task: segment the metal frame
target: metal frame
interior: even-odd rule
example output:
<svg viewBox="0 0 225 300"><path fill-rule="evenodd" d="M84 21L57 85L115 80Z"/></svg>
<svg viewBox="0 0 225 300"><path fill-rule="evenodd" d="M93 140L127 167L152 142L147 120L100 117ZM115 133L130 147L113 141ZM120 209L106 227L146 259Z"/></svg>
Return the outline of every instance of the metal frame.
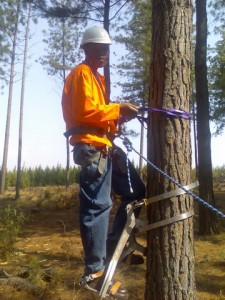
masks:
<svg viewBox="0 0 225 300"><path fill-rule="evenodd" d="M182 221L193 216L195 214L191 211L182 213L182 214L151 224L146 224L148 223L135 218L134 213L134 209L140 206L146 206L156 202L176 196L186 193L183 189L180 188L154 197L153 197L139 201L135 201L132 203L127 205L126 209L127 213L127 221L118 243L108 267L105 274L103 283L99 294L101 297L101 299L105 299L108 295L106 294L119 261L128 255L135 250L137 250L144 254L146 249L141 245L136 242L135 233L135 229L137 229L136 232L144 232ZM198 186L198 182L195 182L186 186L185 189L192 189Z"/></svg>

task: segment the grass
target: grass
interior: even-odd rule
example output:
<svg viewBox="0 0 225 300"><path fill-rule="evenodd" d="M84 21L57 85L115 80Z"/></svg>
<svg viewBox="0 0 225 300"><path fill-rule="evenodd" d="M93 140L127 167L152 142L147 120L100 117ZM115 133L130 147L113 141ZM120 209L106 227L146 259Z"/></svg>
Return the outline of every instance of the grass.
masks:
<svg viewBox="0 0 225 300"><path fill-rule="evenodd" d="M224 247L225 235L224 233L215 237L197 238L195 243L196 259L196 273L197 295L197 299L225 299L225 254Z"/></svg>
<svg viewBox="0 0 225 300"><path fill-rule="evenodd" d="M21 191L20 209L26 218L25 224L13 243L13 250L7 255L1 257L0 264L0 300L32 300L36 299L49 300L86 300L99 299L98 297L79 288L78 283L83 270L83 254L79 231L78 220L78 189L75 187L71 187L66 191L64 187L48 187ZM196 295L197 300L208 300L225 299L225 224L223 219L220 223L221 231L219 235L202 237L195 235L196 278L196 284L197 288ZM137 266L131 266L121 265L116 274L116 278L122 281L125 286L129 289L131 295L130 300L144 300L145 276L146 270L145 265ZM18 273L23 271L27 276L23 278L39 288L36 292L32 292L28 289L13 285L8 282L3 284L3 280L5 272L15 277ZM14 191L10 191L0 198L0 203L1 209L7 208L11 205L15 205L13 198ZM224 204L225 191L221 191L216 194L220 210L225 211L225 202ZM145 243L145 239L141 239L141 242Z"/></svg>
<svg viewBox="0 0 225 300"><path fill-rule="evenodd" d="M207 300L220 300L225 299L225 236L225 220L220 218L218 220L218 227L220 230L220 234L213 236L201 236L195 235L195 258L196 262L195 266L196 274L196 283L197 289L196 298L200 300L202 299ZM219 210L225 212L225 190L218 189L220 190L215 192L216 202Z"/></svg>

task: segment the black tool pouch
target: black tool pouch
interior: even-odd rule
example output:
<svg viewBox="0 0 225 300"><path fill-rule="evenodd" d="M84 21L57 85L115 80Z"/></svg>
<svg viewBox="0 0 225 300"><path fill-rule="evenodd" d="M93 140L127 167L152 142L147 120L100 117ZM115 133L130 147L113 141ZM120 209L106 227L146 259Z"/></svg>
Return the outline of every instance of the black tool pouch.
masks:
<svg viewBox="0 0 225 300"><path fill-rule="evenodd" d="M74 147L73 152L73 156L75 164L80 165L82 169L83 168L87 167L89 165L94 162L97 162L99 174L103 174L105 169L107 159L107 155L103 153L96 147L88 144L82 143L77 143Z"/></svg>
<svg viewBox="0 0 225 300"><path fill-rule="evenodd" d="M115 164L116 162L116 164L120 170L123 174L127 173L127 160L126 155L122 149L116 146L114 146L111 153L112 159Z"/></svg>

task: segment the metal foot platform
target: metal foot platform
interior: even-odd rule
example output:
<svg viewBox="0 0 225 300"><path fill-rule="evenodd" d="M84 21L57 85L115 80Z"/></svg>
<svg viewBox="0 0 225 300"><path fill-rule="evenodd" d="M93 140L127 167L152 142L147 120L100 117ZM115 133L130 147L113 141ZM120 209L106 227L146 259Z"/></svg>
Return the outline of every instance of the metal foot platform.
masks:
<svg viewBox="0 0 225 300"><path fill-rule="evenodd" d="M118 262L131 253L136 250L140 252L145 256L146 248L141 245L136 241L135 234L138 232L144 232L181 221L191 217L195 214L191 211L185 212L179 215L151 224L147 224L147 222L136 219L134 213L135 208L153 203L176 196L186 193L183 189L180 188L148 199L146 199L139 201L135 201L127 205L126 209L127 213L127 221L118 243L108 267L106 270L103 283L99 294L102 300L108 297L107 292L112 279L116 269ZM198 181L184 187L187 189L192 189L198 186Z"/></svg>

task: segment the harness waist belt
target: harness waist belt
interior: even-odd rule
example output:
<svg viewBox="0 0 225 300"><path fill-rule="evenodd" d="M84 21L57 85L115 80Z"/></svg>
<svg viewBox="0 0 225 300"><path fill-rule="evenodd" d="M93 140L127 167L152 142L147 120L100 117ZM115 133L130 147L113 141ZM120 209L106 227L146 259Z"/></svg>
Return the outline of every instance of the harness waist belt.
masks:
<svg viewBox="0 0 225 300"><path fill-rule="evenodd" d="M82 125L80 127L79 125L72 128L71 128L64 133L64 135L67 139L68 138L73 135L82 134L92 134L100 136L104 136L106 133L106 131L102 128L98 127L94 127Z"/></svg>

